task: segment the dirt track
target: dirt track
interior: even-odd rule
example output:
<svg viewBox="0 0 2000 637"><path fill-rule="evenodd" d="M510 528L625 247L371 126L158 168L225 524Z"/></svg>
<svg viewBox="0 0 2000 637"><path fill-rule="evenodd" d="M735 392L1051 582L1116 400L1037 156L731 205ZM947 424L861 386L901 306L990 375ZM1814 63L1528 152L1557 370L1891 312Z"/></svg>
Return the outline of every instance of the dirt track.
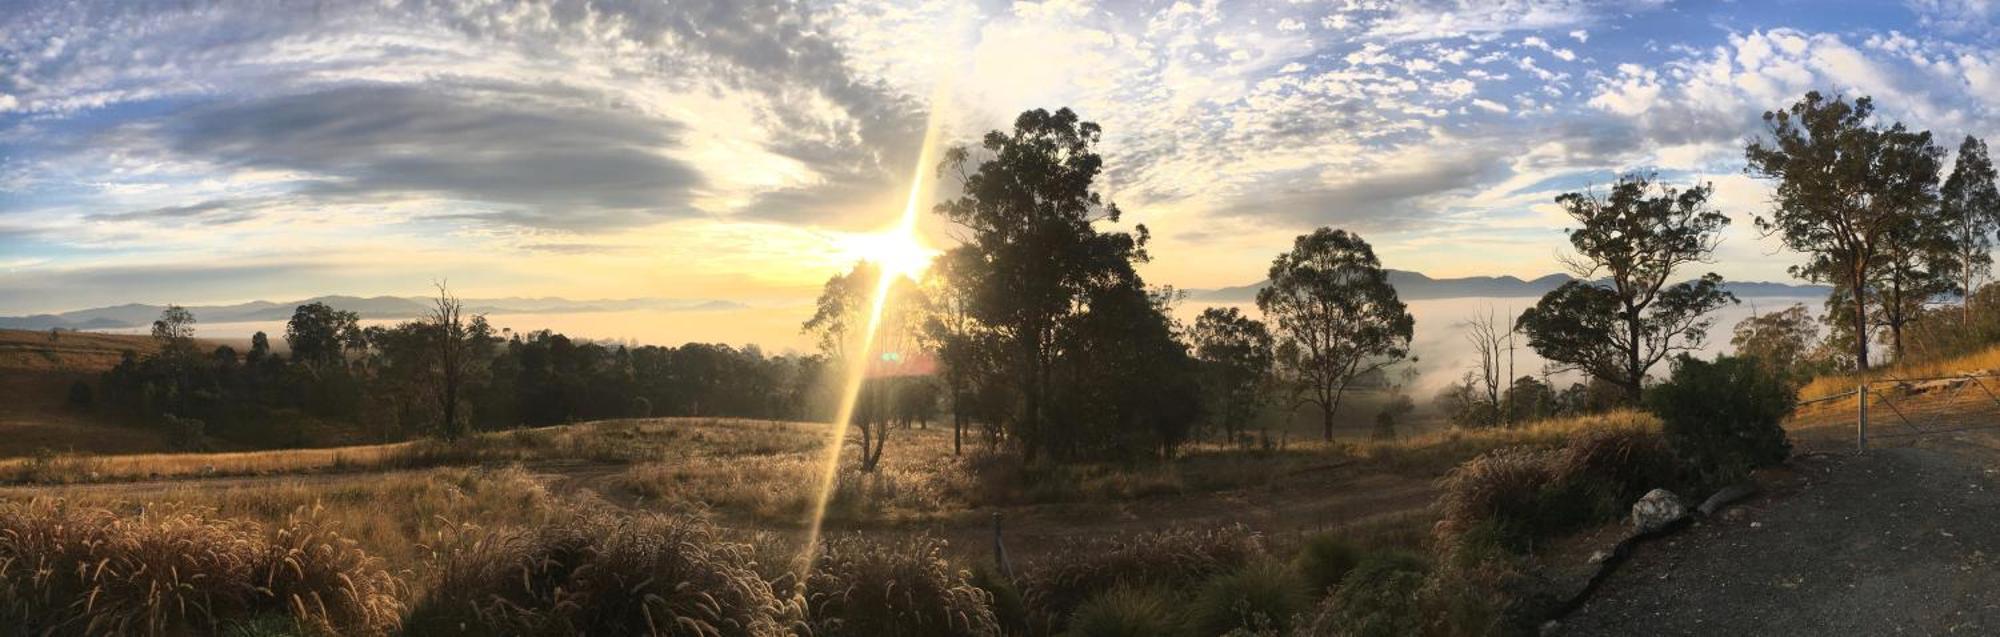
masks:
<svg viewBox="0 0 2000 637"><path fill-rule="evenodd" d="M1806 454L1769 478L1771 490L1730 513L1672 537L1643 545L1585 607L1563 621L1557 633L1569 635L1626 634L1666 635L1993 634L2000 631L2000 430L1988 429L1899 438L1882 438L1865 456L1853 454L1851 426L1812 429L1797 436Z"/></svg>

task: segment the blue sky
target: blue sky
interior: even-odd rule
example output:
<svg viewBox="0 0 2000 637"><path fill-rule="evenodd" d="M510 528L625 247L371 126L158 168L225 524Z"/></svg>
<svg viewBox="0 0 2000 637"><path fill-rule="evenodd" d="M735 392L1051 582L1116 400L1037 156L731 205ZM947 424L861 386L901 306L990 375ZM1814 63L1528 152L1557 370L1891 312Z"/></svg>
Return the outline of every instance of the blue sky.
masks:
<svg viewBox="0 0 2000 637"><path fill-rule="evenodd" d="M948 143L970 140L1026 108L1069 106L1105 127L1106 193L1157 237L1149 281L1198 288L1252 283L1293 236L1325 224L1361 232L1390 266L1438 275L1511 274L1527 277L1558 271L1563 222L1551 199L1637 169L1716 185L1716 204L1735 220L1714 269L1730 278L1779 280L1798 258L1752 230L1767 187L1742 173L1741 145L1758 131L1758 115L1814 90L1875 97L1880 115L1934 131L1944 145L2000 132L2000 5L1986 0L1889 2L1304 1L1252 2L712 2L399 0L380 3L200 2L5 3L0 13L0 314L127 302L218 302L343 294L415 294L444 279L469 296L672 297L796 303L856 256L857 241L898 213L928 120L936 118ZM926 218L927 240L947 245L951 228Z"/></svg>

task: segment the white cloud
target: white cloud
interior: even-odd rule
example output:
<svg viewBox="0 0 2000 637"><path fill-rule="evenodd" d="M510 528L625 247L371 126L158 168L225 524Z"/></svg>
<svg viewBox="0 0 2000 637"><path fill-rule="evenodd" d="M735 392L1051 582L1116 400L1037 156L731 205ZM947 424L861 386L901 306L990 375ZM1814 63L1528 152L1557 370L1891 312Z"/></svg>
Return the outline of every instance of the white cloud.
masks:
<svg viewBox="0 0 2000 637"><path fill-rule="evenodd" d="M1489 112L1502 114L1510 112L1510 108L1505 105L1481 98L1471 100L1471 104L1476 107Z"/></svg>

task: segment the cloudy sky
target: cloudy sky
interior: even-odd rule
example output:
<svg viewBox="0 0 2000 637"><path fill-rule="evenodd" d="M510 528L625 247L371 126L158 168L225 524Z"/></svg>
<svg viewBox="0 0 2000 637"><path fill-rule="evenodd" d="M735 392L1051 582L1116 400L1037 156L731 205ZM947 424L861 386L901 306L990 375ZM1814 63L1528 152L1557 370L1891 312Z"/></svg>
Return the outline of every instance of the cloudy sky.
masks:
<svg viewBox="0 0 2000 637"><path fill-rule="evenodd" d="M1218 2L775 2L756 0L498 2L489 0L24 3L0 0L0 315L129 302L207 303L342 294L416 294L445 279L466 296L669 297L793 303L856 256L857 237L888 224L900 210L928 118L935 116L947 141L971 139L1027 108L1069 106L1105 127L1106 193L1157 237L1148 281L1197 288L1251 283L1294 235L1327 224L1365 235L1389 266L1443 276L1556 272L1563 223L1550 199L1636 169L1716 185L1719 206L1736 220L1715 268L1729 278L1781 280L1795 257L1756 235L1749 220L1764 208L1764 186L1742 174L1741 149L1762 113L1813 89L1876 97L1881 114L1935 131L1945 141L2000 132L2000 4L1987 0L1916 0L1906 3L1449 0ZM934 245L950 241L947 224L927 218L923 230Z"/></svg>

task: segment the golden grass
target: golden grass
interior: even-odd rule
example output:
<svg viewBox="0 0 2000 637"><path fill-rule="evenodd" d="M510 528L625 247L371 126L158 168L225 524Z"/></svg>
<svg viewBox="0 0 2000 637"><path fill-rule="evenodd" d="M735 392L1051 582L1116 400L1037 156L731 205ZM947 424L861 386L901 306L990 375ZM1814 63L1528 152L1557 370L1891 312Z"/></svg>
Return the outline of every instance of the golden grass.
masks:
<svg viewBox="0 0 2000 637"><path fill-rule="evenodd" d="M1816 377L1801 388L1798 395L1803 400L1853 391L1860 380L1886 380L1923 378L1975 373L1989 373L2000 369L2000 344L1981 351L1951 358L1891 364L1874 368L1865 373L1843 373Z"/></svg>
<svg viewBox="0 0 2000 637"><path fill-rule="evenodd" d="M671 418L601 421L564 426L483 433L453 443L425 440L412 442L323 448L213 453L163 453L120 455L61 453L0 461L0 482L51 484L130 481L148 479L305 474L512 463L569 462L620 464L673 458L681 460L717 456L761 455L808 451L820 444L814 424L730 419Z"/></svg>
<svg viewBox="0 0 2000 637"><path fill-rule="evenodd" d="M196 508L221 518L248 520L274 526L302 507L318 507L326 518L340 520L342 534L393 564L413 564L422 556L421 546L440 531L460 522L487 525L534 525L549 519L558 502L536 478L519 469L440 468L431 470L362 476L305 477L231 485L207 485L195 483L0 488L0 501L23 501L39 497L61 498L74 505L134 513L160 507Z"/></svg>

